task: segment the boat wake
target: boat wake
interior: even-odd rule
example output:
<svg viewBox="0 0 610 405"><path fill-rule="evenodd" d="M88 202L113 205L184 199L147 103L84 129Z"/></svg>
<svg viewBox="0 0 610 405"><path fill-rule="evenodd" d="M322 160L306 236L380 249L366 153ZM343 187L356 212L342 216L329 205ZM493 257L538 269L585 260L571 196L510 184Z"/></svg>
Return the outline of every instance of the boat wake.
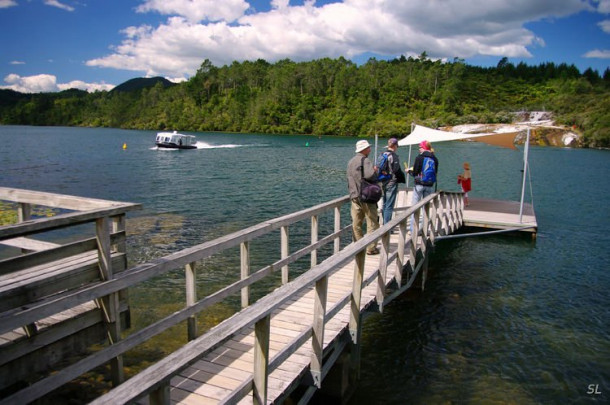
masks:
<svg viewBox="0 0 610 405"><path fill-rule="evenodd" d="M209 144L205 142L199 141L195 143L196 149L208 149L231 148L235 148L242 147L245 145L233 144L223 144L219 145ZM182 150L177 148L167 148L156 146L154 146L150 148L150 150L171 151L177 151Z"/></svg>
<svg viewBox="0 0 610 405"><path fill-rule="evenodd" d="M197 149L207 149L228 148L234 148L241 147L244 145L232 144L227 144L215 145L200 141L197 141L195 145Z"/></svg>

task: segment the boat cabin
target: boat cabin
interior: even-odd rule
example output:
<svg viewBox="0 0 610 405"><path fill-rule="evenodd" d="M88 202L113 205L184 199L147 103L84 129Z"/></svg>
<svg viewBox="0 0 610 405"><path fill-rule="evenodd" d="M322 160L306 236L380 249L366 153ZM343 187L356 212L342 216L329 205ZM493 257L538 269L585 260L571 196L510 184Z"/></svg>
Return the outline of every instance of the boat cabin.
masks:
<svg viewBox="0 0 610 405"><path fill-rule="evenodd" d="M157 134L155 144L159 147L165 148L182 149L192 149L196 148L196 143L195 136L191 135L187 135L181 134L176 131L171 132L161 132Z"/></svg>

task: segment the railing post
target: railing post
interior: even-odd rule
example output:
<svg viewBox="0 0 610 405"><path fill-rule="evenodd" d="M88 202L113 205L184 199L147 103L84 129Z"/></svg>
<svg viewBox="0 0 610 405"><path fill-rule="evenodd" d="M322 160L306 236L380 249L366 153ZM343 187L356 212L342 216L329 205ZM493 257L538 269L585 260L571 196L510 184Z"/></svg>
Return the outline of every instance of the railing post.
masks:
<svg viewBox="0 0 610 405"><path fill-rule="evenodd" d="M28 220L31 219L31 213L32 209L30 204L26 203L20 202L17 207L18 211L18 222L23 222Z"/></svg>
<svg viewBox="0 0 610 405"><path fill-rule="evenodd" d="M196 303L197 299L196 288L196 263L192 262L185 265L186 293L186 303L187 307L192 306ZM187 326L188 340L190 341L196 339L198 334L197 329L197 320L195 315L188 317Z"/></svg>
<svg viewBox="0 0 610 405"><path fill-rule="evenodd" d="M455 225L456 221L455 216L455 202L452 194L447 194L447 199L448 201L447 206L448 210L449 226L449 233L453 233L455 229Z"/></svg>
<svg viewBox="0 0 610 405"><path fill-rule="evenodd" d="M281 226L281 258L284 259L289 256L289 226ZM281 270L282 284L287 284L289 280L289 269L287 265L283 266Z"/></svg>
<svg viewBox="0 0 610 405"><path fill-rule="evenodd" d="M362 285L364 270L365 256L366 252L364 250L356 254L355 258L353 284L350 302L350 313L349 328L353 343L355 344L359 343L357 340L358 332L360 325L360 309Z"/></svg>
<svg viewBox="0 0 610 405"><path fill-rule="evenodd" d="M463 225L463 221L464 201L464 194L462 193L457 196L458 206L458 214L459 226Z"/></svg>
<svg viewBox="0 0 610 405"><path fill-rule="evenodd" d="M96 218L96 236L98 248L98 261L101 279L105 281L110 280L114 277L113 273L111 257L111 251L109 231L109 217ZM119 309L119 293L113 293L97 301L103 311L107 327L109 342L113 344L121 340L121 329ZM111 361L111 368L112 380L114 387L124 381L123 356L119 355Z"/></svg>
<svg viewBox="0 0 610 405"><path fill-rule="evenodd" d="M340 231L341 227L341 218L340 207L335 207L334 212L334 231L335 233ZM341 243L340 237L336 237L334 241L334 254L335 254L339 253L340 249L340 241Z"/></svg>
<svg viewBox="0 0 610 405"><path fill-rule="evenodd" d="M431 205L433 208L433 199L424 207L424 226L422 238L422 247L423 261L424 259L422 270L422 282L421 287L423 292L425 287L425 283L427 278L428 266L429 255L428 248L430 246L429 241L429 236L430 234L434 235L434 231L430 231L430 217Z"/></svg>
<svg viewBox="0 0 610 405"><path fill-rule="evenodd" d="M18 222L20 223L29 220L31 217L31 205L28 203L23 203L19 202L18 205ZM39 332L35 323L32 323L27 325L23 326L23 328L27 336L31 337ZM21 249L21 253L28 253L28 249Z"/></svg>
<svg viewBox="0 0 610 405"><path fill-rule="evenodd" d="M420 210L418 209L413 213L412 222L412 232L409 247L409 256L408 263L410 264L412 272L415 272L416 261L417 249L417 244L419 236L419 226Z"/></svg>
<svg viewBox="0 0 610 405"><path fill-rule="evenodd" d="M404 266L405 246L406 246L407 230L408 217L399 224L399 231L397 252L396 265L395 275L395 279L399 287L402 285L402 270Z"/></svg>
<svg viewBox="0 0 610 405"><path fill-rule="evenodd" d="M328 289L328 276L326 275L317 281L315 285L315 290L314 313L312 329L312 352L310 368L314 383L316 387L321 388L322 376L324 338L325 320Z"/></svg>
<svg viewBox="0 0 610 405"><path fill-rule="evenodd" d="M376 298L379 308L379 312L382 313L383 311L383 305L385 297L385 291L387 272L388 258L389 254L390 232L392 231L387 231L381 238L381 245L380 258L379 271L377 275L377 287Z"/></svg>
<svg viewBox="0 0 610 405"><path fill-rule="evenodd" d="M253 383L253 404L266 404L267 400L268 374L267 372L269 360L270 323L270 315L268 315L256 322L255 327L254 358Z"/></svg>
<svg viewBox="0 0 610 405"><path fill-rule="evenodd" d="M456 211L458 224L458 228L462 226L463 225L463 221L464 203L463 194L458 194L460 195L456 195L457 207Z"/></svg>
<svg viewBox="0 0 610 405"><path fill-rule="evenodd" d="M429 201L423 208L422 206L423 217L422 238L423 241L427 240L429 232L430 222L430 207L431 201Z"/></svg>
<svg viewBox="0 0 610 405"><path fill-rule="evenodd" d="M318 216L315 215L311 217L311 243L312 245L318 242ZM311 253L311 260L310 264L311 268L312 268L317 265L317 249L314 249Z"/></svg>
<svg viewBox="0 0 610 405"><path fill-rule="evenodd" d="M250 245L248 241L240 243L240 259L241 263L240 267L241 271L241 279L243 280L247 278L250 274ZM245 285L241 290L241 303L242 309L247 307L249 304L249 285Z"/></svg>
<svg viewBox="0 0 610 405"><path fill-rule="evenodd" d="M27 221L31 219L32 205L28 203L19 202L17 207L18 221L19 223ZM21 248L21 253L28 253L32 251L24 248ZM35 334L36 328L35 323L27 326L32 326ZM26 327L26 332L28 332L28 327Z"/></svg>
<svg viewBox="0 0 610 405"><path fill-rule="evenodd" d="M149 394L149 405L168 405L171 403L170 396L170 383L165 383Z"/></svg>
<svg viewBox="0 0 610 405"><path fill-rule="evenodd" d="M429 216L431 224L430 229L430 237L431 243L434 247L435 243L435 239L438 232L437 227L438 221L437 214L438 196L436 196L430 203L430 214Z"/></svg>
<svg viewBox="0 0 610 405"><path fill-rule="evenodd" d="M111 246L111 251L123 254L123 258L122 262L121 271L127 269L128 264L126 252L126 242L125 238L120 242L116 243ZM118 233L122 232L125 233L126 229L126 225L125 214L121 214L111 218L112 220L112 233ZM128 303L129 301L129 293L128 289L124 289L119 292L119 302ZM129 329L130 325L129 321L130 317L127 317L128 322L126 327ZM116 273L115 268L112 272Z"/></svg>
<svg viewBox="0 0 610 405"><path fill-rule="evenodd" d="M125 232L125 213L117 216L112 217L112 233ZM124 239L120 242L112 245L112 251L120 253L126 253L126 243ZM126 258L125 258L125 269L127 265Z"/></svg>
<svg viewBox="0 0 610 405"><path fill-rule="evenodd" d="M446 203L445 205L446 196L443 192L440 196L439 201L439 208L441 223L441 234L443 235L447 235L449 234L447 225L446 210Z"/></svg>
<svg viewBox="0 0 610 405"><path fill-rule="evenodd" d="M350 314L349 327L352 344L350 352L350 357L351 373L356 380L360 377L360 356L361 322L360 309L362 286L366 251L363 250L355 255L353 285L350 300Z"/></svg>

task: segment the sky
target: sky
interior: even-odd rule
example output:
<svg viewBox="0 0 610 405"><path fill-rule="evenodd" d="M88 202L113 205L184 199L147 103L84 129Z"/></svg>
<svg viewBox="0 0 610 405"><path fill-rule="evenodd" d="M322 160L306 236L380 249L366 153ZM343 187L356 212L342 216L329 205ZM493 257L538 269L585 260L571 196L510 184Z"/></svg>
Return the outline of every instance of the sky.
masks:
<svg viewBox="0 0 610 405"><path fill-rule="evenodd" d="M392 59L402 55L416 57L425 52L429 59L452 62L456 57L473 66L495 66L504 57L514 64L536 65L547 62L574 64L582 73L589 67L603 74L610 64L610 0L0 0L0 87L26 93L53 92L74 88L90 91L108 90L132 78L161 76L175 82L187 80L194 75L206 58L218 67L239 61L263 59L271 63L285 58L298 62L324 58L346 58L360 65L373 57L379 60Z"/></svg>

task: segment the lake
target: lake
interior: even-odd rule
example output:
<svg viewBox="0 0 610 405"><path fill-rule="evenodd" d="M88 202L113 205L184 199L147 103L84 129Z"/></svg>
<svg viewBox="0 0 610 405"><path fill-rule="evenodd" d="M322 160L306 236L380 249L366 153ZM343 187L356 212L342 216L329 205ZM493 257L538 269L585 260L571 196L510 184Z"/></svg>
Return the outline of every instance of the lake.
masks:
<svg viewBox="0 0 610 405"><path fill-rule="evenodd" d="M426 290L410 292L385 308L384 313L368 318L363 329L362 374L351 404L519 403L610 403L610 252L608 248L610 225L610 151L543 147L530 148L531 190L528 185L526 202L533 202L539 227L537 240L502 235L439 241L432 254ZM142 203L144 209L128 217L128 255L132 266L269 219L348 194L344 168L354 152L355 138L185 132L197 136L198 150L157 150L154 146L155 132L112 129L0 126L0 186ZM450 142L433 145L439 160L439 189L457 190L456 176L465 160L471 164L473 176L472 197L519 200L521 192L522 147L515 151L472 142ZM159 287L151 285L133 299L150 300ZM408 159L408 148L398 149L402 162ZM172 286L164 288L172 297Z"/></svg>

